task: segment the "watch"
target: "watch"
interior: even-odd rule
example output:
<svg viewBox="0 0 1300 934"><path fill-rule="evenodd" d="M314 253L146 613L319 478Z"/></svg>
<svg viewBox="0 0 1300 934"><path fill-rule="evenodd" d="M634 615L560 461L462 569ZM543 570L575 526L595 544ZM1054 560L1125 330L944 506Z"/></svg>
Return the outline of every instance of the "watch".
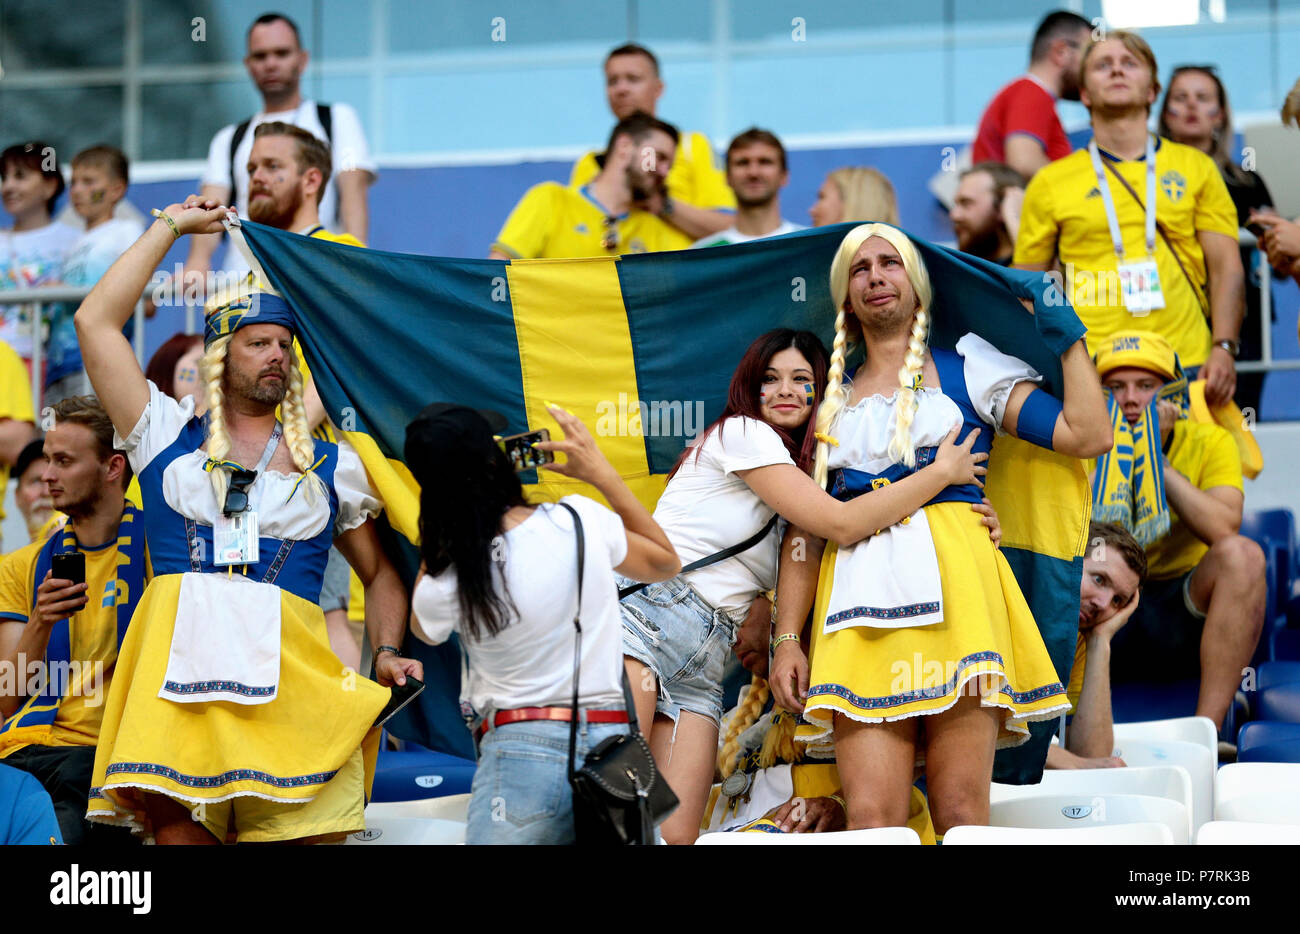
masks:
<svg viewBox="0 0 1300 934"><path fill-rule="evenodd" d="M1238 358L1240 351L1240 341L1232 339L1221 339L1214 342L1214 346L1219 347L1227 351L1234 360Z"/></svg>

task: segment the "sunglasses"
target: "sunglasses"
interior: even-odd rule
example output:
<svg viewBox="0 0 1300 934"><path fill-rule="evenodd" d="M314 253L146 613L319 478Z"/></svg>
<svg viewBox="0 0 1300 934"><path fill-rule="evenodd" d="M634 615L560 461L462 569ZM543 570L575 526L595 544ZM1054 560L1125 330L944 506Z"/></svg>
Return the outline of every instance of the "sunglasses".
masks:
<svg viewBox="0 0 1300 934"><path fill-rule="evenodd" d="M244 511L249 508L248 490L257 476L257 471L242 469L232 471L223 509L223 514L230 515Z"/></svg>

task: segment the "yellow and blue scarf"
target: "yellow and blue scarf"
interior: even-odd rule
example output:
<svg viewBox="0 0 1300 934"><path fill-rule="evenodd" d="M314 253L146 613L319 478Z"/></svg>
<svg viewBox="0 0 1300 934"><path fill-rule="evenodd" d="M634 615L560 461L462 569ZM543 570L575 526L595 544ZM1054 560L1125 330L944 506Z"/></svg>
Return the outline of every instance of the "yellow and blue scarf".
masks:
<svg viewBox="0 0 1300 934"><path fill-rule="evenodd" d="M72 637L70 620L65 618L54 622L47 645L44 661L44 686L39 693L29 697L24 705L0 726L0 733L11 737L30 736L32 742L47 734L56 719L58 711L69 687L68 678L62 675L70 670ZM117 615L117 645L121 646L136 605L145 585L144 526L140 510L127 501L120 521L116 546L118 558L115 599ZM39 552L35 564L31 590L33 611L35 606L37 588L51 569L54 555L75 552L78 546L71 519L60 533L51 536ZM94 599L95 595L87 593L88 599Z"/></svg>

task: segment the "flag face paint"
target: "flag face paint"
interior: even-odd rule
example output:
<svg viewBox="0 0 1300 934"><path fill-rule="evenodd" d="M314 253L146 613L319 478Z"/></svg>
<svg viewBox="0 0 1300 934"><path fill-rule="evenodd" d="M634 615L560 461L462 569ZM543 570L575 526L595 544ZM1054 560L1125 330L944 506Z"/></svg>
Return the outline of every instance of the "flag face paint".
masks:
<svg viewBox="0 0 1300 934"><path fill-rule="evenodd" d="M578 416L642 503L652 508L685 444L685 419L662 414L702 409L704 425L724 411L733 370L755 338L777 327L809 330L831 345L834 317L827 272L849 224L817 228L735 249L670 252L567 260L503 261L441 258L359 250L244 222L244 235L272 284L298 314L299 338L327 413L358 453L385 505L386 545L409 580L417 564L419 487L401 460L407 423L431 401L457 402L505 414L509 434L556 427L541 401L549 399ZM1003 554L1016 576L1059 674L1068 675L1077 639L1078 599L1089 507L1088 485L1080 462L1008 437L996 441L985 487L1003 523ZM1061 361L1027 320L1020 298L1032 299L1045 313L1055 294L1043 275L1007 270L916 239L933 284L931 343L951 350L965 333L974 333L1044 374L1043 390L1062 397ZM434 748L447 748L446 736L468 737L459 709L459 650L448 643L445 657L414 639L407 644L435 676L417 704L430 735L394 723L393 732ZM1040 776L1050 729L1035 725L1033 742L997 753L997 781L1032 784ZM598 498L596 491L554 474L537 479L520 474L535 502L576 491ZM1052 496L1024 497L1028 479ZM815 399L815 387L808 385L794 398Z"/></svg>

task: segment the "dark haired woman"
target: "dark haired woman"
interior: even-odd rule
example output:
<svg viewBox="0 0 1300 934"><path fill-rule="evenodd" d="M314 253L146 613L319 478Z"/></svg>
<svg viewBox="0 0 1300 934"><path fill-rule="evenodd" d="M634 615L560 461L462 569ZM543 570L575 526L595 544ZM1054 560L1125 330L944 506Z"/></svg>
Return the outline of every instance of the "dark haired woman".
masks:
<svg viewBox="0 0 1300 934"><path fill-rule="evenodd" d="M956 443L956 431L943 443L934 463L901 482L844 503L833 498L809 477L815 443L809 420L825 390L828 359L821 341L811 332L780 329L762 335L749 348L732 376L725 412L682 455L653 514L684 563L694 562L752 538L777 515L818 537L849 545L904 518L949 484L979 482L984 456ZM631 595L623 601L624 648L640 723L654 725L646 731L655 759L682 804L660 828L667 843L691 843L696 838L712 781L722 709L721 671L740 625L758 596L775 586L781 533L775 524L757 543L735 555Z"/></svg>
<svg viewBox="0 0 1300 934"><path fill-rule="evenodd" d="M178 333L163 343L151 358L145 372L146 379L151 380L165 394L179 401L191 396L195 401L195 414L201 416L206 409L206 401L199 376L199 362L203 353L203 335Z"/></svg>
<svg viewBox="0 0 1300 934"><path fill-rule="evenodd" d="M461 700L473 708L481 743L468 814L467 843L560 844L575 840L567 763L578 588L576 537L572 516L561 504L530 505L510 461L492 437L504 424L492 424L484 417L504 418L458 406L439 404L427 408L407 429L406 462L421 487L422 571L414 592L412 631L427 643L439 644L458 631L467 660ZM568 460L545 468L593 484L614 511L578 494L562 498L581 517L585 544L581 606L580 723L576 753L579 765L588 750L609 736L628 731L622 682L619 617L614 572L639 580L662 581L681 567L669 541L598 448L579 419L551 405L550 410L564 432L564 440L540 443L537 448L564 453Z"/></svg>

